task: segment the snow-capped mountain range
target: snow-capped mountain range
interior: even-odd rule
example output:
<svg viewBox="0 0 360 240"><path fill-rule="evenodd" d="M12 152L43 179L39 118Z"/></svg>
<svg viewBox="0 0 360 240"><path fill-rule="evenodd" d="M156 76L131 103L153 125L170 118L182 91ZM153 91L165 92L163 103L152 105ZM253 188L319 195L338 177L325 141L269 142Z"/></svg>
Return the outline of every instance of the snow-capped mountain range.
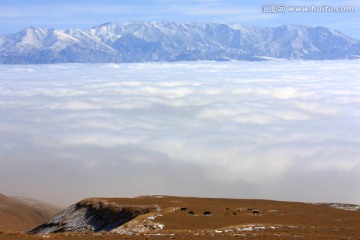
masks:
<svg viewBox="0 0 360 240"><path fill-rule="evenodd" d="M66 63L72 62L83 63L116 62L178 61L197 60L209 60L222 61L235 59L240 60L259 60L269 58L302 59L315 60L346 59L353 59L360 58L360 41L349 37L337 31L323 27L318 27L287 25L276 27L256 27L231 24L206 23L198 24L177 23L173 22L164 23L151 22L132 22L128 23L107 23L88 29L73 29L63 30L28 27L19 32L0 36L0 64L23 64Z"/></svg>

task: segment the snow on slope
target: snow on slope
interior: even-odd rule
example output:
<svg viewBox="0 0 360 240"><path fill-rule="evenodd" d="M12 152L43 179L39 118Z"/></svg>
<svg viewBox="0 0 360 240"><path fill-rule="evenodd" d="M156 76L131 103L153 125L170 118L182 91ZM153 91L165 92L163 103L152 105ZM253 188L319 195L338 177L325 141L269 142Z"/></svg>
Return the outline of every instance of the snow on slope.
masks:
<svg viewBox="0 0 360 240"><path fill-rule="evenodd" d="M157 212L158 208L155 206L122 206L115 203L110 203L104 200L90 200L84 200L69 207L55 216L47 222L29 231L32 234L41 234L61 232L76 232L99 231L106 230L104 231L109 231L118 227L140 215L152 212Z"/></svg>

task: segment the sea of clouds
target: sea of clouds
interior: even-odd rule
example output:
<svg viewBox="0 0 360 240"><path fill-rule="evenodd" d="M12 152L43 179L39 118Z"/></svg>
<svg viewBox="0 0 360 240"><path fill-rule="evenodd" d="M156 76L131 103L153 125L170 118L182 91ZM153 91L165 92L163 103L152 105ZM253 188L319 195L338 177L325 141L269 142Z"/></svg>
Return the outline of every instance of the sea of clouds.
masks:
<svg viewBox="0 0 360 240"><path fill-rule="evenodd" d="M86 64L24 65L0 65L0 192L10 195L25 195L61 205L68 205L85 197L100 196L133 196L151 194L246 198L261 198L316 202L339 202L360 203L360 72L360 61L274 61L261 62L196 62L174 63Z"/></svg>

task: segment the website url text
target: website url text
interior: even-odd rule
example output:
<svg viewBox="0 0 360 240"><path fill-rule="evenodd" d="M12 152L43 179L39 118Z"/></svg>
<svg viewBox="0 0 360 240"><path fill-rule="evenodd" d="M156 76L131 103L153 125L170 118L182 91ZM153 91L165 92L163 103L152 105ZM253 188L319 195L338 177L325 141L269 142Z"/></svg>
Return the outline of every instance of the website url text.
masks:
<svg viewBox="0 0 360 240"><path fill-rule="evenodd" d="M299 12L320 13L347 13L356 11L354 6L338 6L322 5L300 6L288 6L284 4L263 4L261 10L264 13L272 13Z"/></svg>

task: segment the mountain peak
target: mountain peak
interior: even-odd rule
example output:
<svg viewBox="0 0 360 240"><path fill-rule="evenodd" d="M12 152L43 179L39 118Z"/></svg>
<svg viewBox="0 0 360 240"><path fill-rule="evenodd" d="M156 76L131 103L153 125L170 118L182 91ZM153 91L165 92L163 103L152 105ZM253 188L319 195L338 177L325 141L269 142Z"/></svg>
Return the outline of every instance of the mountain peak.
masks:
<svg viewBox="0 0 360 240"><path fill-rule="evenodd" d="M29 26L25 28L20 32L23 32L24 34L45 33L49 30L42 28L33 26Z"/></svg>
<svg viewBox="0 0 360 240"><path fill-rule="evenodd" d="M29 26L25 28L24 31L34 31L41 30L41 28L33 26Z"/></svg>

